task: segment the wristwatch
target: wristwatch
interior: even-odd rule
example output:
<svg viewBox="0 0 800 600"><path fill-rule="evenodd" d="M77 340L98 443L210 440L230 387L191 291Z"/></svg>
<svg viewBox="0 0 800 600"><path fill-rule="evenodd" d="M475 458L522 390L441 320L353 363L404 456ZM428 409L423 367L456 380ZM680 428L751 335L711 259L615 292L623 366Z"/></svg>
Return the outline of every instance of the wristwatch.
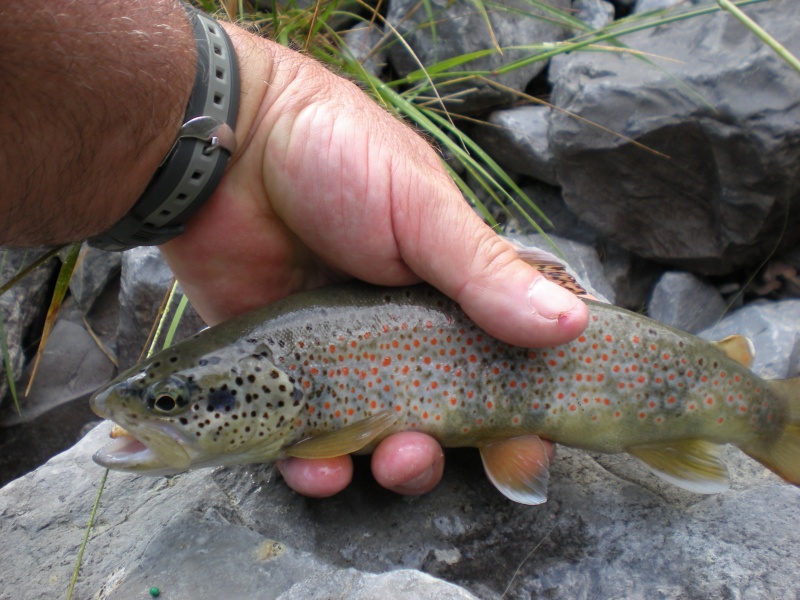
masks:
<svg viewBox="0 0 800 600"><path fill-rule="evenodd" d="M197 66L194 86L185 115L184 123L174 144L143 194L129 212L109 230L90 239L90 245L107 250L120 251L139 246L162 244L183 232L185 223L205 202L217 187L230 157L236 149L234 133L239 104L239 75L237 59L229 36L217 21L188 4L184 4L192 24L197 51Z"/></svg>

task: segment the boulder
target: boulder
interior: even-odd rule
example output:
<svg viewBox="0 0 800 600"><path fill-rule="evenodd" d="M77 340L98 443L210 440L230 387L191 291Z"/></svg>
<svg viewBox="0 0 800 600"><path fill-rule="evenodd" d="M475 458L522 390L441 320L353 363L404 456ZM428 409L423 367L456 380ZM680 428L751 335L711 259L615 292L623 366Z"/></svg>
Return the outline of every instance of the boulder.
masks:
<svg viewBox="0 0 800 600"><path fill-rule="evenodd" d="M701 274L721 274L758 263L773 251L789 248L800 242L800 108L797 73L728 12L718 12L632 33L620 40L628 48L647 53L648 58L620 52L579 52L563 58L554 72L552 102L563 111L553 112L549 132L558 178L568 207L612 241L637 254ZM796 55L800 54L800 5L793 0L776 0L746 7L745 11Z"/></svg>
<svg viewBox="0 0 800 600"><path fill-rule="evenodd" d="M440 62L474 52L491 51L488 55L473 60L449 71L447 76L436 75L435 82L448 107L460 113L473 113L516 100L515 91L523 91L532 79L546 67L546 61L538 61L500 75L487 75L489 80L497 82L501 86L493 86L490 82L470 78L449 84L448 80L462 79L465 71L491 71L535 54L521 46L563 40L568 34L568 30L541 10L522 0L502 0L486 8L491 27L475 3L467 1L432 0L424 5L414 0L392 0L389 4L387 21L395 26L405 43L394 42L389 52L390 62L401 77L420 69L421 65L428 67ZM567 12L570 8L570 0L546 0L547 5ZM496 51L492 35L503 52Z"/></svg>
<svg viewBox="0 0 800 600"><path fill-rule="evenodd" d="M654 286L648 307L648 314L651 318L686 332L695 333L718 322L726 312L727 306L722 296L714 286L690 273L670 271L663 274Z"/></svg>

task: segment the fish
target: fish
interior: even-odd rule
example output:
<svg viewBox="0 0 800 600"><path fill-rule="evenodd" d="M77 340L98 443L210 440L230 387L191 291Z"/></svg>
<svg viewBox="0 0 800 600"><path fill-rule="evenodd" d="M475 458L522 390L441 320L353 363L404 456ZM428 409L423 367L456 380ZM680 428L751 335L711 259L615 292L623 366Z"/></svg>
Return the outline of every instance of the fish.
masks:
<svg viewBox="0 0 800 600"><path fill-rule="evenodd" d="M392 289L351 281L294 295L203 331L159 353L120 375L91 398L91 407L99 416L116 422L113 441L93 454L98 465L121 471L159 475L212 466L274 462L284 457L323 458L371 451L385 436L405 430L429 433L445 447L478 447L488 479L510 500L531 505L546 502L550 463L543 444L529 443L535 438L590 451L630 454L665 480L696 493L717 493L729 488L729 475L719 455L725 444L732 444L792 484L800 486L800 378L764 380L752 372L753 344L740 335L713 343L612 305L584 298L589 310L588 327L576 340L549 348L515 347L493 338L469 319L457 304L427 284Z"/></svg>

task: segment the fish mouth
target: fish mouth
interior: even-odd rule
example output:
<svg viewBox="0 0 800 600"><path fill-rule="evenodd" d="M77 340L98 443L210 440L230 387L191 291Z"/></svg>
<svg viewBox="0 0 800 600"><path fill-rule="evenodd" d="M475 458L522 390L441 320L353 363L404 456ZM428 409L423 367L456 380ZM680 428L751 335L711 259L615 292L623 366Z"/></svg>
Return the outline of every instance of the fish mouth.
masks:
<svg viewBox="0 0 800 600"><path fill-rule="evenodd" d="M114 391L112 386L97 393L90 401L91 408L98 415L115 423L110 435L113 440L96 451L92 458L100 466L114 470L151 475L172 474L187 470L191 464L191 458L185 447L185 441L165 423L129 423L127 419L119 418L124 412L113 409L107 401Z"/></svg>
<svg viewBox="0 0 800 600"><path fill-rule="evenodd" d="M151 475L161 475L172 474L187 470L191 463L189 455L182 446L179 440L164 432L150 427L140 427L138 431L131 432L115 424L110 434L112 441L98 449L92 457L95 463L103 467L114 470Z"/></svg>

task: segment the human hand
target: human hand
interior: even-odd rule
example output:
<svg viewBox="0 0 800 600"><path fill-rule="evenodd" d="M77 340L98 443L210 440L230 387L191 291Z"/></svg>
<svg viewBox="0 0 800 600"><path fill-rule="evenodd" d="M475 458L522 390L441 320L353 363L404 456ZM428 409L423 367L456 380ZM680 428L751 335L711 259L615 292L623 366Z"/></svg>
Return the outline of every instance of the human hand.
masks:
<svg viewBox="0 0 800 600"><path fill-rule="evenodd" d="M236 131L238 148L214 196L187 224L185 233L161 247L164 254L198 312L210 325L294 292L353 277L381 285L407 285L424 279L454 299L477 324L494 336L516 345L541 346L563 343L577 336L587 324L586 305L520 260L512 246L489 229L468 206L429 145L402 123L382 110L351 83L337 77L308 58L229 26L240 63L242 98ZM372 471L379 483L399 493L423 493L437 485L444 467L440 445L424 434L405 432L386 438L373 454ZM288 485L309 496L332 495L347 485L352 475L352 460L348 456L322 460L289 459L279 464Z"/></svg>

